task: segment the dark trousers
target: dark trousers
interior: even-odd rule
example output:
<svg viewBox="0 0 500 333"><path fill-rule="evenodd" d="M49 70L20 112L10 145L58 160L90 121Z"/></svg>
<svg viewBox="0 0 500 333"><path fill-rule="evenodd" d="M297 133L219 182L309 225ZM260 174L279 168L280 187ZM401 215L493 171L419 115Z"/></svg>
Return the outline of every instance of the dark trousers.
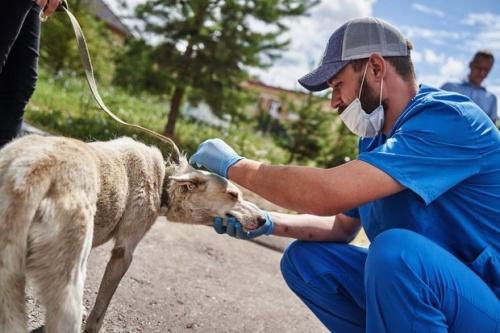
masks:
<svg viewBox="0 0 500 333"><path fill-rule="evenodd" d="M0 147L4 145L18 135L20 131L25 107L34 91L37 78L39 50L40 25L39 14L40 8L31 0L16 0L14 1L5 1L0 10Z"/></svg>

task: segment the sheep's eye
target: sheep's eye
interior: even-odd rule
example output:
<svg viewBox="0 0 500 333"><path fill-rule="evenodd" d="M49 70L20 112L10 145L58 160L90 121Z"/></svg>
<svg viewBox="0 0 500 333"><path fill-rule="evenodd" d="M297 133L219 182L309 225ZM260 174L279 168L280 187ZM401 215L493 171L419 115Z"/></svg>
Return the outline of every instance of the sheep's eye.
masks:
<svg viewBox="0 0 500 333"><path fill-rule="evenodd" d="M235 200L237 200L239 196L238 192L233 191L229 191L227 192L230 197Z"/></svg>

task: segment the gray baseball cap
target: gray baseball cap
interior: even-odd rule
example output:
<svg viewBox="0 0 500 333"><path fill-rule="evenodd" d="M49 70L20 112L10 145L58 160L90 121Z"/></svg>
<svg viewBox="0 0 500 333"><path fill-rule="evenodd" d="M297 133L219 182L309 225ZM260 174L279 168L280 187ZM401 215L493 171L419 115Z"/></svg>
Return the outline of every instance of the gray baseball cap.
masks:
<svg viewBox="0 0 500 333"><path fill-rule="evenodd" d="M407 40L398 29L389 23L380 19L371 17L363 17L350 20L335 31L330 37L319 66L309 73L298 80L303 87L311 91L320 91L328 88L327 81L335 75L352 60L367 58L374 53L378 53L383 56L408 56Z"/></svg>

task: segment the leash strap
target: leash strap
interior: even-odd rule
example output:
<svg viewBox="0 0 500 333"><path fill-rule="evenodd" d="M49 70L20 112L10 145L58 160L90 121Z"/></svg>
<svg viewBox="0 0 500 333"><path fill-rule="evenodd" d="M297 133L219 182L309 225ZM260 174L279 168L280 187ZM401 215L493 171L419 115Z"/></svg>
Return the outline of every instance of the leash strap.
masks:
<svg viewBox="0 0 500 333"><path fill-rule="evenodd" d="M75 16L70 11L66 0L63 0L57 10L64 10L68 16L75 34L80 55L81 60L83 64L86 78L88 84L91 92L96 102L101 109L113 119L117 122L123 125L140 130L147 133L165 143L170 144L175 153L178 162L181 154L179 149L173 140L156 132L138 125L125 122L108 109L101 97L98 90L86 41L82 30ZM40 18L42 22L46 22L47 18L41 10Z"/></svg>

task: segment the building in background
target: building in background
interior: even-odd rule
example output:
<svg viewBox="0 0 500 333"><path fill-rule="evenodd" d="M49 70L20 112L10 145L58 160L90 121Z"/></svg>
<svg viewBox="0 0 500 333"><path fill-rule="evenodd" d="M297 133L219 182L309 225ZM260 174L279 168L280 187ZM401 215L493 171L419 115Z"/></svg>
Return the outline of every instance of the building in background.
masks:
<svg viewBox="0 0 500 333"><path fill-rule="evenodd" d="M306 104L309 97L311 97L308 93L271 86L257 80L249 80L242 83L242 87L257 94L257 100L255 105L249 108L248 112L253 114L258 119L260 131L278 133L281 131L281 124L286 121L295 121L299 119L299 115L291 109L292 106L299 107ZM331 110L329 100L325 99L322 103L322 109L325 111ZM312 98L321 98L314 95Z"/></svg>
<svg viewBox="0 0 500 333"><path fill-rule="evenodd" d="M127 27L113 10L102 0L84 0L84 2L88 7L91 12L93 12L98 19L105 23L108 28L117 38L120 43L123 44L127 37L131 36L132 34L128 27Z"/></svg>

